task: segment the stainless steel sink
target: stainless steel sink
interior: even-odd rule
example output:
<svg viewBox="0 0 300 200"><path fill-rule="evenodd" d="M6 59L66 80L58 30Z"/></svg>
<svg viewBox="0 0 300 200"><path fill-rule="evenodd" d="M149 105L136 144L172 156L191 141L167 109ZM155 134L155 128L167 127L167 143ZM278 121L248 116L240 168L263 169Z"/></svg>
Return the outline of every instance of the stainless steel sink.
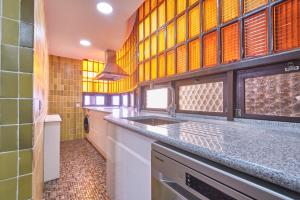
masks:
<svg viewBox="0 0 300 200"><path fill-rule="evenodd" d="M132 117L126 118L127 120L137 122L143 124L154 126L164 125L169 124L173 124L185 122L186 121L175 119L165 117L151 116L146 116L144 117Z"/></svg>

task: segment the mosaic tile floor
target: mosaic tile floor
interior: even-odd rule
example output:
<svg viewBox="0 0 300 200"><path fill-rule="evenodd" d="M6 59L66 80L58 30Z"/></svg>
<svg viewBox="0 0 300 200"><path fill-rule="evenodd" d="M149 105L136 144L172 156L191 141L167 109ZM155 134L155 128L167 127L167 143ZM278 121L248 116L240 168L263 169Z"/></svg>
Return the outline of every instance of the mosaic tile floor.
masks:
<svg viewBox="0 0 300 200"><path fill-rule="evenodd" d="M61 142L61 178L57 180L46 182L44 190L44 199L47 200L109 200L106 189L106 167L105 169L106 162L96 150L92 147L90 143L85 140L73 140L75 141Z"/></svg>

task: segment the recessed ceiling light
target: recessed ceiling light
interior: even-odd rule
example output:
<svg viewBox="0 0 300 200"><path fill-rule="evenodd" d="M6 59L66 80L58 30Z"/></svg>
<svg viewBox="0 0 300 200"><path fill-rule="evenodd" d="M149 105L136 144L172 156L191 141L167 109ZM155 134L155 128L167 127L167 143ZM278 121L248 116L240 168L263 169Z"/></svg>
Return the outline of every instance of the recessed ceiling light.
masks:
<svg viewBox="0 0 300 200"><path fill-rule="evenodd" d="M112 13L113 9L111 5L105 2L101 2L97 4L97 7L98 11L104 14L108 14Z"/></svg>
<svg viewBox="0 0 300 200"><path fill-rule="evenodd" d="M91 42L87 40L80 40L80 44L83 46L87 46L85 47L90 46L91 46Z"/></svg>

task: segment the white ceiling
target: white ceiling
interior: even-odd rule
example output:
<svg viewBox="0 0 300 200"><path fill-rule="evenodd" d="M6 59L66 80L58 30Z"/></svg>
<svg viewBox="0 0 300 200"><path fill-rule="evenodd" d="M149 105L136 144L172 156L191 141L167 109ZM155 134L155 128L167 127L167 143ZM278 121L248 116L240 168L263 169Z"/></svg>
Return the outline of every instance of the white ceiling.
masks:
<svg viewBox="0 0 300 200"><path fill-rule="evenodd" d="M143 0L46 0L46 13L47 35L50 55L55 55L79 59L94 59L104 61L104 51L107 49L119 50L131 31L135 18L135 10L142 4ZM103 1L104 1L113 6L113 13L109 15L102 15L96 8L97 3ZM87 39L91 41L92 45L89 47L83 47L78 43L82 39Z"/></svg>

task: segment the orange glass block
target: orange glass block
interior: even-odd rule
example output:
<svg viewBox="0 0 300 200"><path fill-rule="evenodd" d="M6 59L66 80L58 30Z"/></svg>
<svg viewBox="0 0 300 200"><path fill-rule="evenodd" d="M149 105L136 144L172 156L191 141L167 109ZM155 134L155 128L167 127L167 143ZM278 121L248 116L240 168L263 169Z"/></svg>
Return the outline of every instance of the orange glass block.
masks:
<svg viewBox="0 0 300 200"><path fill-rule="evenodd" d="M83 60L83 65L82 69L83 71L87 71L88 69L88 61L87 60Z"/></svg>
<svg viewBox="0 0 300 200"><path fill-rule="evenodd" d="M157 36L156 35L152 35L151 40L151 56L153 56L157 54Z"/></svg>
<svg viewBox="0 0 300 200"><path fill-rule="evenodd" d="M291 49L295 48L300 47L300 0L288 0L274 7L274 12L273 10L274 16L274 51L277 52Z"/></svg>
<svg viewBox="0 0 300 200"><path fill-rule="evenodd" d="M99 81L94 81L93 84L93 92L99 92Z"/></svg>
<svg viewBox="0 0 300 200"><path fill-rule="evenodd" d="M144 80L144 68L143 64L139 64L139 71L138 69L139 75L139 82L143 82Z"/></svg>
<svg viewBox="0 0 300 200"><path fill-rule="evenodd" d="M170 76L175 74L175 54L174 50L170 50L172 51L167 52L167 76Z"/></svg>
<svg viewBox="0 0 300 200"><path fill-rule="evenodd" d="M139 25L139 41L142 41L144 38L144 26L142 21Z"/></svg>
<svg viewBox="0 0 300 200"><path fill-rule="evenodd" d="M150 69L150 61L145 62L145 66L144 64L145 70L145 81L149 81L150 79L150 72L151 74Z"/></svg>
<svg viewBox="0 0 300 200"><path fill-rule="evenodd" d="M199 1L197 0L189 0L189 6L190 6L196 3L197 2Z"/></svg>
<svg viewBox="0 0 300 200"><path fill-rule="evenodd" d="M149 0L145 0L144 5L144 12L145 16L149 14L150 8L150 1Z"/></svg>
<svg viewBox="0 0 300 200"><path fill-rule="evenodd" d="M174 18L175 14L175 0L166 0L167 4L166 3L167 8L166 6L167 12L167 21L169 21Z"/></svg>
<svg viewBox="0 0 300 200"><path fill-rule="evenodd" d="M177 19L177 43L178 43L182 42L186 40L186 14L183 15Z"/></svg>
<svg viewBox="0 0 300 200"><path fill-rule="evenodd" d="M158 36L158 51L159 53L165 50L165 30L163 29L164 30L160 30Z"/></svg>
<svg viewBox="0 0 300 200"><path fill-rule="evenodd" d="M163 2L158 8L158 27L160 27L164 25L165 23L165 2Z"/></svg>
<svg viewBox="0 0 300 200"><path fill-rule="evenodd" d="M143 6L144 5L140 6L139 11L139 21L142 21L144 16L144 10Z"/></svg>
<svg viewBox="0 0 300 200"><path fill-rule="evenodd" d="M146 17L146 18L144 22L144 26L145 32L144 31L145 37L145 38L149 36L150 34L150 16Z"/></svg>
<svg viewBox="0 0 300 200"><path fill-rule="evenodd" d="M190 10L189 13L189 38L191 38L200 34L200 10L199 6L196 6L196 7Z"/></svg>
<svg viewBox="0 0 300 200"><path fill-rule="evenodd" d="M204 21L203 28L205 32L217 26L217 0L207 0L203 1L204 19Z"/></svg>
<svg viewBox="0 0 300 200"><path fill-rule="evenodd" d="M177 0L177 14L181 13L182 12L186 9L186 0Z"/></svg>
<svg viewBox="0 0 300 200"><path fill-rule="evenodd" d="M196 70L200 68L200 61L201 57L200 52L200 39L198 39L191 41L189 44L189 70L191 71Z"/></svg>
<svg viewBox="0 0 300 200"><path fill-rule="evenodd" d="M143 43L140 43L139 46L139 62L143 61L144 57L144 47Z"/></svg>
<svg viewBox="0 0 300 200"><path fill-rule="evenodd" d="M146 39L144 45L145 59L148 59L150 56L150 39L148 39L150 38Z"/></svg>
<svg viewBox="0 0 300 200"><path fill-rule="evenodd" d="M154 33L157 29L157 10L156 9L152 11L151 16L151 33Z"/></svg>
<svg viewBox="0 0 300 200"><path fill-rule="evenodd" d="M158 3L160 3L164 1L165 0L158 0Z"/></svg>
<svg viewBox="0 0 300 200"><path fill-rule="evenodd" d="M244 11L245 13L253 10L257 8L267 4L268 2L268 0L244 0Z"/></svg>
<svg viewBox="0 0 300 200"><path fill-rule="evenodd" d="M244 39L245 53L245 57L253 57L265 55L268 53L268 39L267 14L267 10L263 11L246 18L244 21Z"/></svg>
<svg viewBox="0 0 300 200"><path fill-rule="evenodd" d="M203 37L203 64L206 68L207 67L213 66L217 64L217 52L218 48L217 41L217 32L215 31L213 32L208 34Z"/></svg>
<svg viewBox="0 0 300 200"><path fill-rule="evenodd" d="M155 80L157 77L157 59L156 58L152 58L151 63L151 80Z"/></svg>
<svg viewBox="0 0 300 200"><path fill-rule="evenodd" d="M174 46L175 44L175 33L174 22L170 23L167 27L167 48L170 48Z"/></svg>
<svg viewBox="0 0 300 200"><path fill-rule="evenodd" d="M229 21L238 17L239 13L239 0L222 0L221 3L222 9L222 13L221 18L222 16L222 22L224 23Z"/></svg>
<svg viewBox="0 0 300 200"><path fill-rule="evenodd" d="M158 77L161 78L165 77L166 71L165 55L163 54L161 54L158 58Z"/></svg>
<svg viewBox="0 0 300 200"><path fill-rule="evenodd" d="M177 69L176 70L177 74L180 74L186 72L187 68L186 61L187 61L186 50L186 45L183 45L177 48L177 60L176 64Z"/></svg>
<svg viewBox="0 0 300 200"><path fill-rule="evenodd" d="M157 0L151 0L151 10L152 10L156 7L157 3Z"/></svg>
<svg viewBox="0 0 300 200"><path fill-rule="evenodd" d="M239 23L236 23L229 25L221 29L222 39L222 63L226 63L238 61L240 58L240 38Z"/></svg>

